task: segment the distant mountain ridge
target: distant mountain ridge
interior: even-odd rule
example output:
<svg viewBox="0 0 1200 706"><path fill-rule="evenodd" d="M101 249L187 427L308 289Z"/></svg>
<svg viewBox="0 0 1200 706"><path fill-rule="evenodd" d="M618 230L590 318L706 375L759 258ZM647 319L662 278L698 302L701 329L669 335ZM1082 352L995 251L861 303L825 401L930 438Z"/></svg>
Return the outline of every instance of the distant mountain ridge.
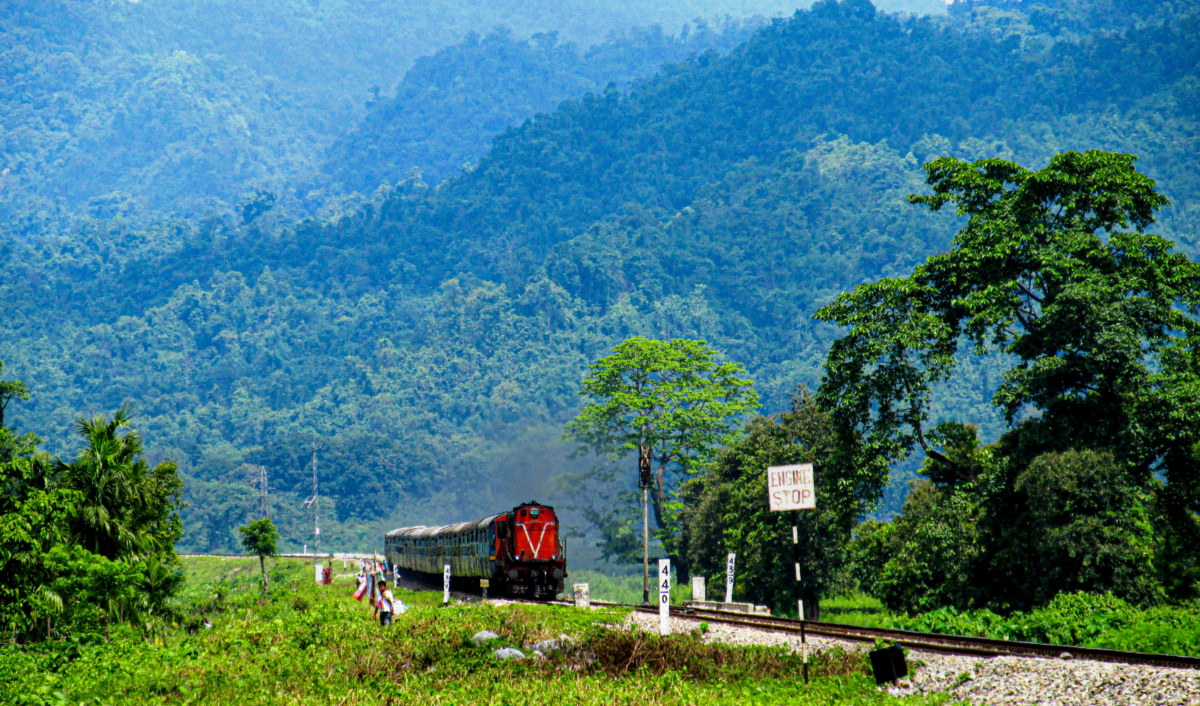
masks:
<svg viewBox="0 0 1200 706"><path fill-rule="evenodd" d="M826 348L837 332L810 319L814 309L856 283L903 272L947 244L959 223L906 205L904 195L924 189L921 162L934 156L1005 157L1035 166L1061 150L1095 148L1134 152L1173 202L1156 228L1193 254L1199 246L1200 22L1189 14L1080 38L1006 32L1024 6L954 8L950 20L887 16L862 0L828 1L763 27L727 55L703 54L668 67L627 93L613 87L568 102L500 135L474 168L435 187L414 179L374 191L359 208L291 225L273 209L254 219L221 217L136 231L113 221L92 224L74 238L40 242L37 249L1 243L0 291L7 308L0 348L7 370L30 383L36 397L13 415L22 429L41 431L61 450L75 414L134 401L154 453L174 456L190 480L187 549L231 548L234 527L253 504L247 473L258 464L271 466L286 540L299 547L307 530L293 502L311 482L296 451L313 432L330 443L327 537L367 547L381 528L400 522L449 520L507 502L513 493L546 492L551 478L570 464L556 437L578 403L576 387L584 366L628 335L703 337L731 358L746 363L770 413L782 409L800 384L815 384ZM954 383L940 392L937 414L977 423L992 438L1004 425L988 402L998 371L986 362L968 361ZM895 507L905 487L900 473L887 502Z"/></svg>

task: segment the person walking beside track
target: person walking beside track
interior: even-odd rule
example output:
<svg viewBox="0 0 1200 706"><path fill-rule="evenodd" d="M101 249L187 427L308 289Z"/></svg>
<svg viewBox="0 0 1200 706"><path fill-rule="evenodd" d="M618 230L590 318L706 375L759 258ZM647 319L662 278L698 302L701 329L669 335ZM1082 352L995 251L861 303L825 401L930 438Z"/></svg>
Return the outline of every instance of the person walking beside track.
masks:
<svg viewBox="0 0 1200 706"><path fill-rule="evenodd" d="M379 610L379 621L382 627L388 627L392 625L393 616L396 602L393 592L385 585L381 591L377 606Z"/></svg>
<svg viewBox="0 0 1200 706"><path fill-rule="evenodd" d="M356 589L354 595L354 599L361 601L366 593L367 589L367 578L364 572L362 570L356 577Z"/></svg>

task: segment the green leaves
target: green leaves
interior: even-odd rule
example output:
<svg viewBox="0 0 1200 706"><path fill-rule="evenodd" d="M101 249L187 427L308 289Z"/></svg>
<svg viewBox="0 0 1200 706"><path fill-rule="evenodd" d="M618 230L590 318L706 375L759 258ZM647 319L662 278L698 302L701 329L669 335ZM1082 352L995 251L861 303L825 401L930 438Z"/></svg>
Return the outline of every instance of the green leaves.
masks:
<svg viewBox="0 0 1200 706"><path fill-rule="evenodd" d="M849 334L835 343L827 361L822 397L837 406L840 420L861 431L873 451L889 459L902 458L916 441L931 454L922 432L931 385L950 376L959 335L973 341L977 354L995 350L1015 356L1018 364L1006 372L993 401L1013 424L1027 405L1040 411L1045 444L1118 445L1121 455L1145 469L1162 453L1130 415L1155 386L1151 370L1168 362L1159 355L1178 344L1175 337L1198 330L1191 315L1200 297L1200 268L1161 237L1144 233L1156 210L1167 203L1148 178L1134 170L1135 156L1095 151L1058 154L1045 169L1034 172L1004 160L986 159L968 163L949 157L925 165L934 195L908 197L936 211L951 203L969 220L949 251L930 258L908 278L863 285L818 312L817 318L851 327Z"/></svg>
<svg viewBox="0 0 1200 706"><path fill-rule="evenodd" d="M267 557L274 556L277 552L278 532L270 518L262 518L250 522L246 525L239 528L242 546L249 552L260 557Z"/></svg>
<svg viewBox="0 0 1200 706"><path fill-rule="evenodd" d="M21 381L4 381L0 380L0 428L4 428L4 419L5 411L9 404L14 400L29 400L29 391L27 385ZM2 374L4 365L0 360L0 374Z"/></svg>
<svg viewBox="0 0 1200 706"><path fill-rule="evenodd" d="M1185 313L1200 298L1200 269L1163 238L1143 232L1167 200L1155 190L1154 181L1135 171L1135 156L1096 151L1057 154L1046 168L1035 173L1003 160L992 159L969 163L946 157L926 165L933 196L910 196L910 201L938 210L949 202L970 219L949 252L931 258L913 272L912 282L938 292L936 315L952 330L961 329L981 353L995 345L1021 362L1007 372L994 400L1012 423L1026 404L1043 411L1045 426L1058 429L1057 434L1100 446L1115 439L1132 461L1145 465L1155 457L1141 439L1128 437L1127 411L1151 386L1148 356L1156 356L1177 332L1195 331L1197 323Z"/></svg>
<svg viewBox="0 0 1200 706"><path fill-rule="evenodd" d="M741 364L717 361L717 353L703 341L680 339L661 341L634 336L615 346L613 354L589 366L589 373L582 382L580 394L594 399L566 427L565 437L579 444L577 453L590 452L615 460L644 445L650 447L657 468L654 479L653 508L659 537L670 552L676 552L674 541L680 530L676 520L680 506L672 500L678 481L692 475L713 456L718 447L736 438L738 417L759 407L757 395ZM606 533L605 545L628 556L629 525L608 513L593 513L593 523Z"/></svg>
<svg viewBox="0 0 1200 706"><path fill-rule="evenodd" d="M173 462L167 461L151 469L145 459L139 457L144 448L138 432L127 430L133 416L130 407L121 407L110 421L102 415L77 421L77 430L86 443L73 462L56 461L54 472L56 483L81 495L71 526L75 541L92 551L112 559L167 553L173 555L175 543L183 532L178 512L183 506L181 498L183 486Z"/></svg>
<svg viewBox="0 0 1200 706"><path fill-rule="evenodd" d="M1200 441L1200 417L1194 414L1200 362L1196 355L1200 268L1162 237L1144 232L1167 201L1135 167L1136 156L1095 151L1060 153L1038 172L995 158L971 163L944 157L925 165L933 195L908 197L936 212L951 203L968 222L948 251L929 258L907 278L862 285L818 312L818 318L851 327L831 348L820 393L841 425L863 441L855 452L867 463L882 464L904 457L917 442L929 458L924 470L941 488L912 498L891 538L903 544L876 587L891 605L920 610L947 603L962 606L975 599L956 587L969 579L980 586L1019 585L1021 592L983 591L983 600L1002 608L1044 603L1061 590L1111 590L1140 603L1155 600L1160 590L1153 578L1148 498L1135 490L1149 488L1154 470L1163 470L1169 482L1159 508L1172 517L1165 526L1187 527L1200 499L1200 464L1193 450ZM929 440L924 433L931 387L952 375L958 340L972 341L976 354L1005 353L1012 361L991 401L1005 413L1011 429L994 449L979 449L968 425L943 423ZM1050 519L1037 514L1038 503L1049 497L1083 498L1083 488L1044 489L1049 480L1079 477L1106 500L1103 509L1082 504ZM971 567L974 538L941 536L942 514L964 527L976 522L955 509L960 501L981 506L979 564ZM955 489L968 488L969 501ZM1174 542L1187 545L1184 532Z"/></svg>
<svg viewBox="0 0 1200 706"><path fill-rule="evenodd" d="M906 279L885 279L873 284L860 285L817 312L814 318L850 327L849 333L833 343L825 365L826 372L818 397L822 404L832 410L837 424L863 440L863 447L857 453L861 462L880 469L880 463L905 457L915 441L928 448L920 427L926 419L932 386L948 378L953 369L958 330L938 315L938 290Z"/></svg>
<svg viewBox="0 0 1200 706"><path fill-rule="evenodd" d="M736 417L758 408L758 397L740 364L716 361L716 352L703 341L676 339L663 342L635 336L614 347L614 353L589 366L589 372L581 384L581 394L593 399L567 427L567 437L596 453L615 455L649 444L662 464L676 463L686 472L710 457L716 447L734 435Z"/></svg>

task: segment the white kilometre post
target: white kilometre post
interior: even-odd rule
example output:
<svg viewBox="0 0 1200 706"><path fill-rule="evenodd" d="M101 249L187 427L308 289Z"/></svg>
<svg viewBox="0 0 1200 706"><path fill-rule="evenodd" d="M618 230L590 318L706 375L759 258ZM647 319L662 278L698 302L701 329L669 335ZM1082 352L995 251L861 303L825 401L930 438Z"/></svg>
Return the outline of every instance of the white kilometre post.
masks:
<svg viewBox="0 0 1200 706"><path fill-rule="evenodd" d="M692 602L706 602L706 590L705 577L701 576L695 576L691 578L692 588Z"/></svg>
<svg viewBox="0 0 1200 706"><path fill-rule="evenodd" d="M736 553L729 553L727 557L726 576L726 580L725 603L733 603L733 594L735 571Z"/></svg>
<svg viewBox="0 0 1200 706"><path fill-rule="evenodd" d="M443 601L444 605L448 605L450 600L451 570L451 564L444 564L443 583Z"/></svg>
<svg viewBox="0 0 1200 706"><path fill-rule="evenodd" d="M670 559L659 559L658 564L659 608L659 627L660 635L670 635L670 618L669 614L670 600Z"/></svg>
<svg viewBox="0 0 1200 706"><path fill-rule="evenodd" d="M589 584L585 583L573 584L573 596L576 608L586 609L590 609L590 597Z"/></svg>

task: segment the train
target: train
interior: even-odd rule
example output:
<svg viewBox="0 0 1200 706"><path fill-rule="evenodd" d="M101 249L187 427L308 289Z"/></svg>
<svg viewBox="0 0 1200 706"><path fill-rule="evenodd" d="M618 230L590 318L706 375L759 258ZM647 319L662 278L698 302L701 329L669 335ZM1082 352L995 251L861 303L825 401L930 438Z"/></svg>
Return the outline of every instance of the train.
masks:
<svg viewBox="0 0 1200 706"><path fill-rule="evenodd" d="M452 586L457 590L479 591L485 579L489 595L541 599L551 599L563 592L567 575L566 540L562 537L558 519L553 507L532 501L503 512L473 521L435 527L419 526L398 528L385 534L385 555L400 577L420 581L441 583L445 565L451 565Z"/></svg>

